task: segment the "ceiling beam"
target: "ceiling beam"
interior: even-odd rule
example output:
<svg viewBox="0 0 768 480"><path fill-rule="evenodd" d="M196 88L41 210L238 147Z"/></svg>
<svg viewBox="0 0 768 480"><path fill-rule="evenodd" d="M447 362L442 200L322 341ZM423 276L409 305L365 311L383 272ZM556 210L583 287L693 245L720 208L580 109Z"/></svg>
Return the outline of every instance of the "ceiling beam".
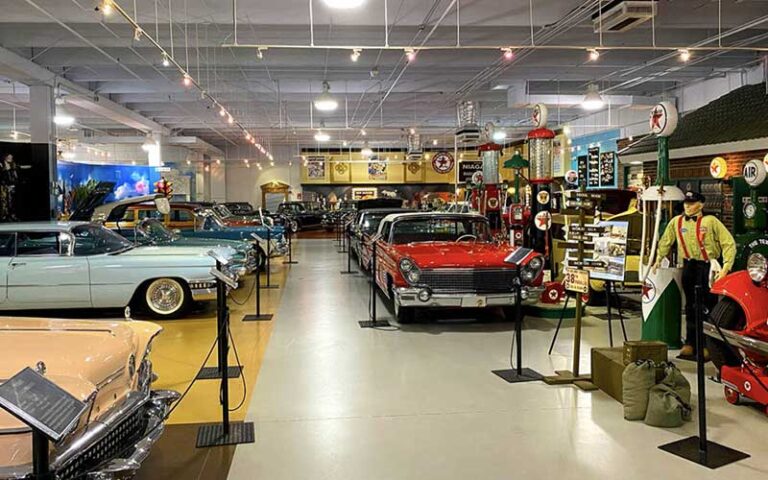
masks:
<svg viewBox="0 0 768 480"><path fill-rule="evenodd" d="M170 135L170 130L166 127L88 89L55 74L7 49L0 47L0 67L5 77L28 85L43 84L54 87L58 86L69 93L67 102L81 108L129 127L146 132L156 132L165 135Z"/></svg>

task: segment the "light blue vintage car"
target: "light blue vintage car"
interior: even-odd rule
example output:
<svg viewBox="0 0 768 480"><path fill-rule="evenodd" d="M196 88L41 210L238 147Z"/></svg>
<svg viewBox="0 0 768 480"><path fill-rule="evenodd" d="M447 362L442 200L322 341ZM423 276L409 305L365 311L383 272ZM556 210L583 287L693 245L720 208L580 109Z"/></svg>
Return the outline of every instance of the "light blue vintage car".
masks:
<svg viewBox="0 0 768 480"><path fill-rule="evenodd" d="M0 310L54 309L73 308L105 308L130 306L142 309L159 318L172 318L180 316L195 302L215 299L215 280L210 272L216 261L208 254L210 247L134 246L131 242L100 225L86 222L34 222L0 224ZM231 278L236 279L236 274L227 272Z"/></svg>

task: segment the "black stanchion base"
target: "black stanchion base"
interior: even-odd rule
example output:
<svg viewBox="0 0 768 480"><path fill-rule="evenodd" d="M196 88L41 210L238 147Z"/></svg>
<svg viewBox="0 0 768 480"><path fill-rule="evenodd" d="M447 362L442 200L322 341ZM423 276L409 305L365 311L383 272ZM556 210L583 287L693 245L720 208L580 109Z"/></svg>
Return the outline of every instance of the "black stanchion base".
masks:
<svg viewBox="0 0 768 480"><path fill-rule="evenodd" d="M200 426L197 436L196 445L197 448L255 443L254 423L232 422L229 425L229 430L228 434L224 434L223 424L208 424Z"/></svg>
<svg viewBox="0 0 768 480"><path fill-rule="evenodd" d="M283 261L282 264L287 265L293 264L297 264L300 262L292 260L290 261Z"/></svg>
<svg viewBox="0 0 768 480"><path fill-rule="evenodd" d="M730 448L711 441L707 441L707 454L705 459L703 453L699 449L699 436L693 436L681 440L657 447L662 450L690 461L709 468L714 469L745 459L750 457L750 455Z"/></svg>
<svg viewBox="0 0 768 480"><path fill-rule="evenodd" d="M537 381L543 380L543 375L529 368L523 368L520 375L516 369L494 370L491 372L509 383L519 383Z"/></svg>
<svg viewBox="0 0 768 480"><path fill-rule="evenodd" d="M263 285L259 288L264 289L276 289L280 288L279 285L272 284L270 285Z"/></svg>
<svg viewBox="0 0 768 480"><path fill-rule="evenodd" d="M361 328L370 328L389 327L390 325L389 321L385 320L366 320L364 321L359 321L358 323Z"/></svg>
<svg viewBox="0 0 768 480"><path fill-rule="evenodd" d="M218 367L203 367L198 373L196 377L197 380L208 380L221 379ZM239 378L242 372L242 366L229 366L227 369L227 378Z"/></svg>
<svg viewBox="0 0 768 480"><path fill-rule="evenodd" d="M258 321L269 321L273 318L273 314L262 314L258 315L254 314L249 314L244 316L242 320L243 322Z"/></svg>
<svg viewBox="0 0 768 480"><path fill-rule="evenodd" d="M340 274L345 275L353 275L358 273L359 272L349 270L351 271L340 271Z"/></svg>

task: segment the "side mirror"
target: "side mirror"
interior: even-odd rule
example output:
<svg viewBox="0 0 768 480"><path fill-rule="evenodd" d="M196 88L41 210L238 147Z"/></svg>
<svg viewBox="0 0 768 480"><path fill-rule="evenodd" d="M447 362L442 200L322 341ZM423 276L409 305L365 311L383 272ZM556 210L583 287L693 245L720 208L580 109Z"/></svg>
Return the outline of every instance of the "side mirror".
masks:
<svg viewBox="0 0 768 480"><path fill-rule="evenodd" d="M181 229L176 228L171 231L176 234L181 234Z"/></svg>

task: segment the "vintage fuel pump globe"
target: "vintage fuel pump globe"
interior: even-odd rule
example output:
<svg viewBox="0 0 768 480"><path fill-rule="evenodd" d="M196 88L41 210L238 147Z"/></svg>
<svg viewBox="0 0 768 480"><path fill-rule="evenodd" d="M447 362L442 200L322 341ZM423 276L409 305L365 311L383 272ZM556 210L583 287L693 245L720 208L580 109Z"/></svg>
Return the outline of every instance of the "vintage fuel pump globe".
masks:
<svg viewBox="0 0 768 480"><path fill-rule="evenodd" d="M532 121L537 128L529 132L527 136L530 168L529 181L532 191L532 197L537 199L543 197L545 192L548 199L551 193L554 145L555 132L546 128L547 114L547 107L541 103L534 106L532 117ZM547 244L549 237L546 229L542 230L537 227L533 230L531 247L540 252L548 251ZM543 212L549 213L551 204L534 201L531 204L531 214L533 218L543 218L539 214Z"/></svg>
<svg viewBox="0 0 768 480"><path fill-rule="evenodd" d="M643 218L640 259L640 277L642 285L642 309L643 317L642 340L662 340L672 348L680 348L681 313L684 303L682 281L682 270L676 267L676 262L662 264L660 268L654 270L660 234L674 215L676 202L682 202L685 198L684 192L679 188L671 184L669 177L668 137L674 132L677 124L677 109L669 102L663 102L650 109L649 126L651 133L656 135L658 143L658 160L656 185L648 187L641 195Z"/></svg>

